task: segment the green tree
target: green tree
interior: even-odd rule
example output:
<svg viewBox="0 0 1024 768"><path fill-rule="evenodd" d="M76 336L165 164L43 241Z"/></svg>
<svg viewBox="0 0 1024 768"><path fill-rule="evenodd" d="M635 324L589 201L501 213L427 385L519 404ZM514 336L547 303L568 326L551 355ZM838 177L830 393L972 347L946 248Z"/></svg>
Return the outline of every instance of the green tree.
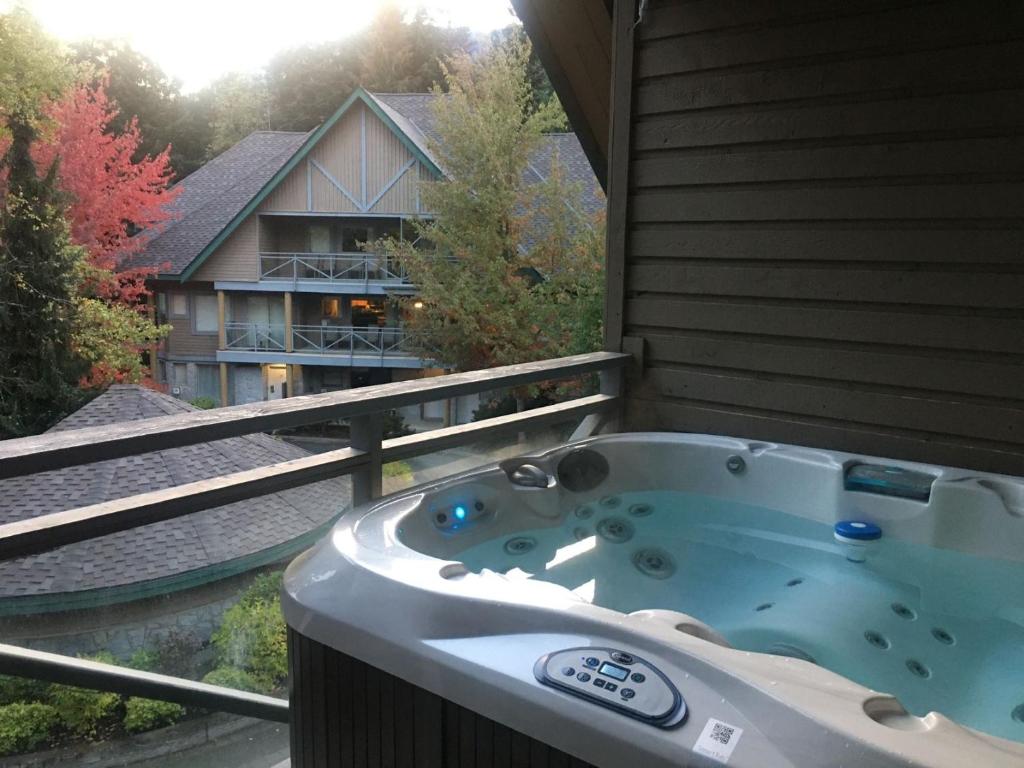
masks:
<svg viewBox="0 0 1024 768"><path fill-rule="evenodd" d="M72 51L74 62L94 85L106 79L106 93L117 103L120 113L110 128L116 133L122 133L132 118L136 116L143 140L137 149L135 160L157 155L171 144L171 163L179 177L183 177L205 163L213 132L207 106L201 100L182 95L180 82L166 74L157 64L122 41L92 40L74 45Z"/></svg>
<svg viewBox="0 0 1024 768"><path fill-rule="evenodd" d="M408 20L391 4L383 7L365 32L321 44L302 46L281 52L272 59L265 71L273 128L284 130L308 130L321 123L337 109L340 99L361 84L372 90L387 92L424 92L443 79L440 61L444 58L469 49L471 41L467 29L439 27L431 23L421 11Z"/></svg>
<svg viewBox="0 0 1024 768"><path fill-rule="evenodd" d="M263 76L232 73L217 80L204 91L200 98L207 100L210 119L211 137L207 152L207 157L214 157L255 131L271 127L270 99Z"/></svg>
<svg viewBox="0 0 1024 768"><path fill-rule="evenodd" d="M581 201L581 188L568 183L561 174L557 148L550 152L539 184L531 164L546 140L545 133L560 122L562 111L554 99L537 104L528 75L530 48L526 40L513 36L478 57L463 55L451 59L444 72L449 93L438 100L435 111L439 140L432 148L448 176L422 186L422 200L434 217L415 223L420 238L436 246L436 253L422 251L405 242L387 241L377 245L405 263L420 292L415 303L406 303L413 328L420 331L421 351L452 367L467 370L545 358L596 348L600 334L601 266L603 259L603 220L589 218Z"/></svg>
<svg viewBox="0 0 1024 768"><path fill-rule="evenodd" d="M65 216L66 201L57 186L58 162L54 162L40 178L32 158L31 147L36 138L45 101L56 97L71 79L61 50L23 10L0 16L0 88L0 113L8 146L0 165L0 174L7 175L0 205L0 348L0 438L40 432L83 399L74 384L87 368L72 351L76 316L76 271L84 253L72 244Z"/></svg>
<svg viewBox="0 0 1024 768"><path fill-rule="evenodd" d="M532 46L526 68L526 73L533 95L533 104L537 107L557 97L546 71ZM512 41L522 44L529 44L525 30L521 24L513 24L491 33L491 41L493 45L502 45ZM562 121L556 126L556 130L568 130L568 121L563 112Z"/></svg>

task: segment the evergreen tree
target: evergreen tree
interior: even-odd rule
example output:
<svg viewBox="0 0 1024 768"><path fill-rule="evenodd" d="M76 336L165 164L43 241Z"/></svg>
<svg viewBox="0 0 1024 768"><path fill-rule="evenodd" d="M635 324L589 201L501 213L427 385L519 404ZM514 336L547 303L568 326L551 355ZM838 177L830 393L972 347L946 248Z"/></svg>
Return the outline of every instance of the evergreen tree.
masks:
<svg viewBox="0 0 1024 768"><path fill-rule="evenodd" d="M7 188L0 204L0 339L0 438L34 434L48 428L55 420L73 409L85 398L75 385L88 368L73 350L78 269L84 254L71 243L69 228L64 217L65 202L57 187L57 163L40 179L29 151L36 132L27 118L7 115L7 127L12 141L1 166L7 171Z"/></svg>
<svg viewBox="0 0 1024 768"><path fill-rule="evenodd" d="M437 88L436 127L441 139L431 147L448 177L421 186L423 204L433 217L415 224L420 239L436 246L436 253L423 252L407 242L386 241L375 245L405 263L420 296L406 302L411 326L418 331L422 353L454 368L469 370L558 356L599 347L602 292L603 218L589 220L580 199L582 190L563 179L556 149L550 153L543 182L538 184L530 165L563 113L554 99L538 104L528 76L529 42L513 36L478 57L464 55L451 59L446 69L447 95Z"/></svg>

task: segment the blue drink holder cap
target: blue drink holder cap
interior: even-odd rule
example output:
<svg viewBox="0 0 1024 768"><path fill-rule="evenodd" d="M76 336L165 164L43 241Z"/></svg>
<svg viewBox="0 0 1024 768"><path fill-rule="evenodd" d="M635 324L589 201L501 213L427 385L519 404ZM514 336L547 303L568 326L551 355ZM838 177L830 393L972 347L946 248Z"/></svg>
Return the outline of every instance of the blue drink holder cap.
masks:
<svg viewBox="0 0 1024 768"><path fill-rule="evenodd" d="M869 541L881 538L882 532L880 527L870 522L862 521L847 520L836 523L834 527L835 534L847 539L862 541Z"/></svg>

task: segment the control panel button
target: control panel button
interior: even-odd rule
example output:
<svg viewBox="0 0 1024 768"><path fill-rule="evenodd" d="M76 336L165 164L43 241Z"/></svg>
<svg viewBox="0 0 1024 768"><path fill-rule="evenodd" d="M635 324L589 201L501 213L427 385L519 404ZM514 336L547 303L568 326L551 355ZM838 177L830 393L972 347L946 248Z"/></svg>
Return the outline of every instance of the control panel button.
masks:
<svg viewBox="0 0 1024 768"><path fill-rule="evenodd" d="M644 658L622 649L593 646L558 649L541 657L534 664L534 675L540 683L554 687L561 691L661 728L672 728L683 722L687 714L686 703L672 681L660 670Z"/></svg>

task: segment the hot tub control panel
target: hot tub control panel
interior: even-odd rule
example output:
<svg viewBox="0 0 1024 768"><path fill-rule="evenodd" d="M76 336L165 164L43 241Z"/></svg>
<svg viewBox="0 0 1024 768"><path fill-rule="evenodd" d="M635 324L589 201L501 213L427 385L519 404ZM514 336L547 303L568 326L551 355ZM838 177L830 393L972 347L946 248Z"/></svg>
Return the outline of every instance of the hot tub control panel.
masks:
<svg viewBox="0 0 1024 768"><path fill-rule="evenodd" d="M662 672L645 660L627 651L609 648L581 647L556 651L541 657L534 666L534 674L538 681L656 726L670 728L682 722L686 715L686 704L676 687Z"/></svg>

